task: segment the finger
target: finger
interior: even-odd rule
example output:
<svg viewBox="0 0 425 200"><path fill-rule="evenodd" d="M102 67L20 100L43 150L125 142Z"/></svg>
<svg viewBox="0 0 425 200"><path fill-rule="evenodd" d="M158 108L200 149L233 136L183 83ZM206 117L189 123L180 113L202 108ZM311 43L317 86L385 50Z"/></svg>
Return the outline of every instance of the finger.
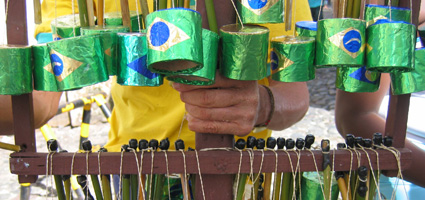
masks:
<svg viewBox="0 0 425 200"><path fill-rule="evenodd" d="M251 107L247 106L237 106L218 108L207 108L186 104L186 111L191 115L196 118L201 120L212 121L223 121L227 122L234 121L240 121L245 123L249 123L252 125L254 125L256 117L256 110Z"/></svg>
<svg viewBox="0 0 425 200"><path fill-rule="evenodd" d="M219 121L207 121L198 119L188 114L187 117L188 125L189 129L197 133L203 133L224 134L231 134L240 136L244 136L250 133L253 127L245 124L241 124L233 122Z"/></svg>
<svg viewBox="0 0 425 200"><path fill-rule="evenodd" d="M180 95L181 100L185 103L197 106L204 107L218 108L219 107L230 107L239 104L243 103L255 105L258 103L258 96L256 95L259 91L252 91L237 89L200 89L186 92L181 92ZM250 94L251 91L254 94Z"/></svg>

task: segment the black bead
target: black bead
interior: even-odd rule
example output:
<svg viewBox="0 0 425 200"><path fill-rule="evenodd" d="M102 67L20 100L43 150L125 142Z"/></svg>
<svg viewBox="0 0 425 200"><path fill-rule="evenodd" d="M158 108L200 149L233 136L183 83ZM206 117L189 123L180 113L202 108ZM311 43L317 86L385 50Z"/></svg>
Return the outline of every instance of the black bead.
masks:
<svg viewBox="0 0 425 200"><path fill-rule="evenodd" d="M235 146L236 148L241 150L245 148L246 144L245 140L241 138L237 140L235 144Z"/></svg>
<svg viewBox="0 0 425 200"><path fill-rule="evenodd" d="M129 145L125 144L121 146L121 151L129 152Z"/></svg>
<svg viewBox="0 0 425 200"><path fill-rule="evenodd" d="M315 142L315 136L311 134L307 134L305 138L305 148L310 149L312 144Z"/></svg>
<svg viewBox="0 0 425 200"><path fill-rule="evenodd" d="M372 140L368 138L367 138L363 140L364 144L364 147L369 148L373 147L372 146Z"/></svg>
<svg viewBox="0 0 425 200"><path fill-rule="evenodd" d="M108 152L106 148L105 147L101 147L98 151L99 152Z"/></svg>
<svg viewBox="0 0 425 200"><path fill-rule="evenodd" d="M268 149L274 149L277 143L276 139L273 137L269 137L267 140L267 145L266 145Z"/></svg>
<svg viewBox="0 0 425 200"><path fill-rule="evenodd" d="M362 146L363 148L364 144L363 139L362 137L356 137L355 140L355 146L358 147Z"/></svg>
<svg viewBox="0 0 425 200"><path fill-rule="evenodd" d="M304 148L305 142L303 138L297 138L296 141L296 145L295 145L297 149L301 150L302 149Z"/></svg>
<svg viewBox="0 0 425 200"><path fill-rule="evenodd" d="M151 139L149 142L149 147L153 149L154 150L156 150L158 148L159 144L158 140L154 139Z"/></svg>
<svg viewBox="0 0 425 200"><path fill-rule="evenodd" d="M129 142L129 147L137 151L138 145L138 141L135 139L130 139Z"/></svg>
<svg viewBox="0 0 425 200"><path fill-rule="evenodd" d="M163 150L168 150L170 146L170 143L168 138L161 140L159 146L160 149Z"/></svg>
<svg viewBox="0 0 425 200"><path fill-rule="evenodd" d="M58 145L57 140L53 139L51 139L47 141L47 146L48 150L52 152L56 152L58 148Z"/></svg>
<svg viewBox="0 0 425 200"><path fill-rule="evenodd" d="M253 136L248 136L247 141L246 147L249 148L254 149L252 148L256 147L257 143L257 141L255 137Z"/></svg>
<svg viewBox="0 0 425 200"><path fill-rule="evenodd" d="M343 149L347 148L346 144L344 143L338 143L337 145L337 149Z"/></svg>
<svg viewBox="0 0 425 200"><path fill-rule="evenodd" d="M295 147L295 141L293 139L289 138L287 139L286 140L286 148L287 150L292 149Z"/></svg>
<svg viewBox="0 0 425 200"><path fill-rule="evenodd" d="M385 136L383 140L384 145L387 147L391 147L393 142L393 138L388 136Z"/></svg>
<svg viewBox="0 0 425 200"><path fill-rule="evenodd" d="M323 152L329 152L330 150L330 141L327 139L323 139L321 142L321 147Z"/></svg>
<svg viewBox="0 0 425 200"><path fill-rule="evenodd" d="M382 133L376 132L378 133L374 133L373 136L373 141L374 145L380 146L381 145L383 140L383 136Z"/></svg>
<svg viewBox="0 0 425 200"><path fill-rule="evenodd" d="M346 137L346 143L348 147L354 148L355 139L354 135L350 134L347 134Z"/></svg>
<svg viewBox="0 0 425 200"><path fill-rule="evenodd" d="M185 145L183 140L179 139L175 141L175 146L176 150L184 150L185 149Z"/></svg>
<svg viewBox="0 0 425 200"><path fill-rule="evenodd" d="M277 139L277 148L279 149L283 149L285 146L285 142L286 144L285 138L279 137Z"/></svg>
<svg viewBox="0 0 425 200"><path fill-rule="evenodd" d="M139 150L143 150L148 148L149 147L149 143L146 139L143 139L139 140Z"/></svg>
<svg viewBox="0 0 425 200"><path fill-rule="evenodd" d="M368 169L364 166L360 166L357 171L358 171L358 176L363 179L366 179L368 171Z"/></svg>
<svg viewBox="0 0 425 200"><path fill-rule="evenodd" d="M90 140L86 140L82 142L82 146L83 150L87 151L91 151L92 149L92 145Z"/></svg>
<svg viewBox="0 0 425 200"><path fill-rule="evenodd" d="M259 138L258 140L257 138L257 146L256 144L257 149L264 149L266 144L266 142L263 138Z"/></svg>

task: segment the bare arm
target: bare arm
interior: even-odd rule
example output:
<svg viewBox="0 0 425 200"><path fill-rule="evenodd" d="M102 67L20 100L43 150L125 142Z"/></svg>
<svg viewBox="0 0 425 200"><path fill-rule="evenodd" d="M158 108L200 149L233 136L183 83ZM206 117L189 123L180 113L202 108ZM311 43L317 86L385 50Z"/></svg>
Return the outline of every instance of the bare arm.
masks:
<svg viewBox="0 0 425 200"><path fill-rule="evenodd" d="M389 88L390 79L388 74L384 74L381 81L381 87L377 92L371 93L350 93L339 90L337 92L336 100L335 119L338 131L344 136L347 134L352 134L366 138L371 138L373 133L377 132L384 133L385 131L385 119L378 115L379 108L383 98L387 92ZM403 177L409 181L420 186L425 187L425 173L419 173L421 172L425 162L425 152L407 139L404 146L412 151L412 162L411 167L407 170L403 171Z"/></svg>
<svg viewBox="0 0 425 200"><path fill-rule="evenodd" d="M56 114L60 98L62 93L60 92L52 92L34 91L33 94L34 121L34 127L38 128L45 124L49 120ZM5 134L13 134L13 120L12 107L11 96L7 95L0 95L0 133Z"/></svg>

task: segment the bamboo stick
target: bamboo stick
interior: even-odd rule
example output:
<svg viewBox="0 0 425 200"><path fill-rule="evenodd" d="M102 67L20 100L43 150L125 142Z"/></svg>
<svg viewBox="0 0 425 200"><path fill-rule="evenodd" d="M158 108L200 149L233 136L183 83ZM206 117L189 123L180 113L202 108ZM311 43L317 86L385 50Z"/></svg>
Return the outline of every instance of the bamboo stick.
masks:
<svg viewBox="0 0 425 200"><path fill-rule="evenodd" d="M353 8L352 17L355 18L359 18L360 16L361 0L354 0Z"/></svg>
<svg viewBox="0 0 425 200"><path fill-rule="evenodd" d="M79 11L80 25L81 27L85 27L89 26L88 16L87 5L87 1L85 0L78 0L78 7Z"/></svg>
<svg viewBox="0 0 425 200"><path fill-rule="evenodd" d="M216 16L215 11L214 4L213 0L205 0L205 4L206 8L207 16L209 27L210 30L216 33L218 33L218 29Z"/></svg>
<svg viewBox="0 0 425 200"><path fill-rule="evenodd" d="M184 0L184 8L190 8L190 0Z"/></svg>
<svg viewBox="0 0 425 200"><path fill-rule="evenodd" d="M167 0L159 0L159 9L166 9L167 7Z"/></svg>
<svg viewBox="0 0 425 200"><path fill-rule="evenodd" d="M140 0L140 4L142 13L142 17L143 23L145 29L147 28L146 19L146 17L149 13L149 9L148 5L147 0Z"/></svg>
<svg viewBox="0 0 425 200"><path fill-rule="evenodd" d="M321 144L321 148L323 153L323 166L324 172L323 170L324 182L324 195L325 199L330 199L331 189L331 171L329 151L330 151L330 141L328 140L322 140Z"/></svg>
<svg viewBox="0 0 425 200"><path fill-rule="evenodd" d="M285 9L285 17L284 15L285 21L284 20L285 25L285 31L287 31L291 30L292 18L292 10L293 0L286 0Z"/></svg>
<svg viewBox="0 0 425 200"><path fill-rule="evenodd" d="M104 0L98 0L97 11L97 23L99 26L103 26L104 22Z"/></svg>
<svg viewBox="0 0 425 200"><path fill-rule="evenodd" d="M333 17L336 18L337 18L339 14L338 10L339 12L339 0L333 0Z"/></svg>
<svg viewBox="0 0 425 200"><path fill-rule="evenodd" d="M131 33L132 31L130 16L128 0L120 0L121 7L121 11L123 24L124 26L129 27Z"/></svg>
<svg viewBox="0 0 425 200"><path fill-rule="evenodd" d="M354 0L347 0L346 3L347 1L346 10L345 8L346 12L344 13L346 13L346 17L350 18L353 17L353 10Z"/></svg>
<svg viewBox="0 0 425 200"><path fill-rule="evenodd" d="M87 2L87 6L88 18L89 26L93 26L95 25L94 20L94 8L93 1L91 0L86 0Z"/></svg>
<svg viewBox="0 0 425 200"><path fill-rule="evenodd" d="M33 0L34 4L34 20L35 24L41 24L42 22L41 7L41 5L40 0Z"/></svg>

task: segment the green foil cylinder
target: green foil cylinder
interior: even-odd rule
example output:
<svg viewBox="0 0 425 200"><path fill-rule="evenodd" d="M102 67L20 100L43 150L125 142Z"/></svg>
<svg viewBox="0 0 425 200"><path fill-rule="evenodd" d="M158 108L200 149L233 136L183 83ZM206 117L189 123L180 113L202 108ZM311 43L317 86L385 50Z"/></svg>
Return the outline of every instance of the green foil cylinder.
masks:
<svg viewBox="0 0 425 200"><path fill-rule="evenodd" d="M261 80L267 76L267 60L269 36L269 29L261 26L251 25L244 25L243 28L236 24L229 24L231 25L226 25L220 28L220 35L222 38L222 64L220 67L220 73L228 78L238 80Z"/></svg>
<svg viewBox="0 0 425 200"><path fill-rule="evenodd" d="M361 67L354 68L356 67L346 67L342 66L337 69L336 86L337 88L347 92L374 92L379 89L380 77L380 73L368 71L365 66Z"/></svg>
<svg viewBox="0 0 425 200"><path fill-rule="evenodd" d="M149 14L146 19L147 23L148 57L148 69L154 72L169 75L181 73L191 73L201 68L203 64L202 35L202 28L201 15L197 12L189 9L181 8L175 8L171 9L166 9L157 11Z"/></svg>
<svg viewBox="0 0 425 200"><path fill-rule="evenodd" d="M123 25L121 12L110 12L104 14L104 24L107 25L113 25L115 26L119 25ZM132 32L139 32L140 29L142 29L143 29L143 21L141 12L140 11L138 16L136 11L130 11L130 17ZM139 22L140 23L140 27L139 29Z"/></svg>
<svg viewBox="0 0 425 200"><path fill-rule="evenodd" d="M412 71L403 73L399 72L391 73L391 84L392 94L398 95L419 92L425 90L425 48L415 49L415 69Z"/></svg>
<svg viewBox="0 0 425 200"><path fill-rule="evenodd" d="M414 25L399 21L397 22L386 20L378 20L375 24L368 27L367 32L368 36L367 41L368 45L367 50L367 60L366 65L368 70L372 71L389 73L394 72L406 72L414 70L414 51L416 40L416 29Z"/></svg>
<svg viewBox="0 0 425 200"><path fill-rule="evenodd" d="M106 26L104 27L94 26L92 27L85 27L81 28L81 34L84 35L92 35L99 34L100 36L100 41L102 46L102 50L104 54L104 63L107 69L110 76L118 74L117 73L117 66L118 64L117 59L118 53L117 55L118 42L117 33L128 32L129 32L129 28L128 27L120 26Z"/></svg>
<svg viewBox="0 0 425 200"><path fill-rule="evenodd" d="M365 23L363 20L348 18L334 18L332 19L324 19L318 21L318 29L316 39L316 63L317 67L345 66L350 67L360 67L364 65L364 51L366 42L365 31Z"/></svg>
<svg viewBox="0 0 425 200"><path fill-rule="evenodd" d="M206 29L202 29L202 36L203 42L202 40L203 50L203 62L204 64L202 68L192 73L186 74L182 74L172 75L167 77L168 80L180 83L192 85L210 85L214 83L217 66L217 59L219 39L219 35L214 32L210 31Z"/></svg>
<svg viewBox="0 0 425 200"><path fill-rule="evenodd" d="M237 9L243 23L252 23L256 24L273 23L283 23L283 1L277 0L238 0L237 3Z"/></svg>
<svg viewBox="0 0 425 200"><path fill-rule="evenodd" d="M382 19L389 19L390 17L390 11L389 6L375 5L367 5L365 6L364 17L365 22L366 20L367 26L374 24L377 20ZM410 9L405 8L395 7L391 6L391 19L395 21L399 21L410 22L410 17L411 13Z"/></svg>
<svg viewBox="0 0 425 200"><path fill-rule="evenodd" d="M34 78L34 89L42 91L58 91L58 89L55 76L52 72L52 70L50 58L50 51L47 45L48 44L38 44L40 45L36 45L32 46L32 48L34 68L33 74Z"/></svg>
<svg viewBox="0 0 425 200"><path fill-rule="evenodd" d="M32 83L32 54L30 46L6 45L0 47L0 95L18 95L32 92L33 88Z"/></svg>
<svg viewBox="0 0 425 200"><path fill-rule="evenodd" d="M303 175L301 182L301 199L304 200L324 200L324 197L321 186L322 187L318 177L319 175L320 176L320 180L323 180L323 176L321 171L318 176L318 173L318 172L304 172ZM338 199L339 191L337 182L334 177L333 179L332 177L331 196L330 200L336 200Z"/></svg>
<svg viewBox="0 0 425 200"><path fill-rule="evenodd" d="M78 36L80 36L80 19L78 14L70 14L72 15L67 15L61 16L51 21L51 25L53 37L53 40L57 40L67 38Z"/></svg>
<svg viewBox="0 0 425 200"><path fill-rule="evenodd" d="M315 51L315 39L310 37L281 36L272 38L271 43L272 50L271 55L271 61L272 79L277 81L286 82L302 82L314 79L315 77L315 68L313 64Z"/></svg>
<svg viewBox="0 0 425 200"><path fill-rule="evenodd" d="M317 32L317 22L313 21L298 21L300 22L296 22L296 32L298 36L311 37L316 38Z"/></svg>
<svg viewBox="0 0 425 200"><path fill-rule="evenodd" d="M107 70L103 62L104 59L100 41L100 35L91 35L89 36L82 36L55 41L47 44L50 49L50 57L52 68L52 72L55 76L59 91L78 89L82 87L91 85L108 80Z"/></svg>
<svg viewBox="0 0 425 200"><path fill-rule="evenodd" d="M147 68L147 53L148 51L146 33L118 33L118 41L119 46L118 51L118 57L119 63L118 67L117 82L122 85L133 86L159 86L163 84L163 80L162 76L156 73L150 72Z"/></svg>

